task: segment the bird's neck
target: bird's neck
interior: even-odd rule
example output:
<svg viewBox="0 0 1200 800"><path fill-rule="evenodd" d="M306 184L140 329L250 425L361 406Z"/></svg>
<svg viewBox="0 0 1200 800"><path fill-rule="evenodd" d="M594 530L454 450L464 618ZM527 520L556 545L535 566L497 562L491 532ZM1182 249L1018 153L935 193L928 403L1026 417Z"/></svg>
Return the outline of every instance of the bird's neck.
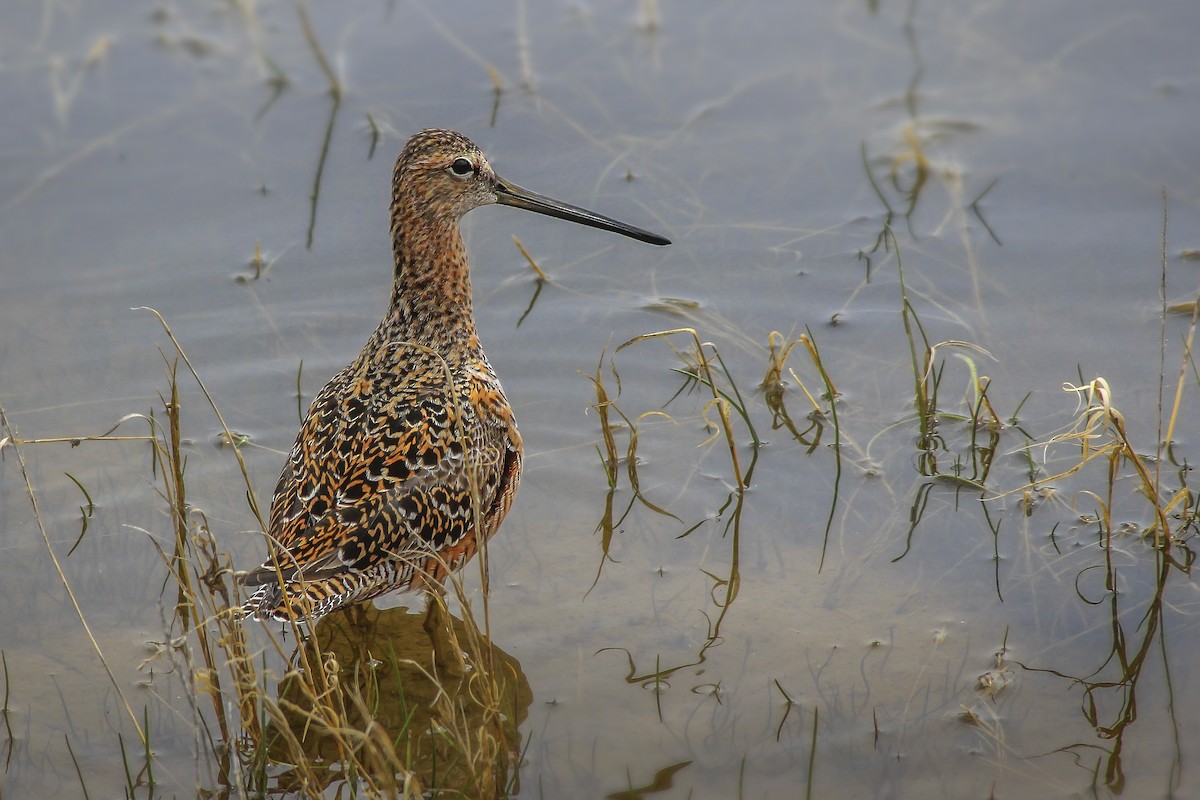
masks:
<svg viewBox="0 0 1200 800"><path fill-rule="evenodd" d="M425 219L398 214L402 221L393 224L392 232L395 269L390 305L378 332L391 341L407 341L429 347L445 355L448 349L477 346L467 254L457 222Z"/></svg>

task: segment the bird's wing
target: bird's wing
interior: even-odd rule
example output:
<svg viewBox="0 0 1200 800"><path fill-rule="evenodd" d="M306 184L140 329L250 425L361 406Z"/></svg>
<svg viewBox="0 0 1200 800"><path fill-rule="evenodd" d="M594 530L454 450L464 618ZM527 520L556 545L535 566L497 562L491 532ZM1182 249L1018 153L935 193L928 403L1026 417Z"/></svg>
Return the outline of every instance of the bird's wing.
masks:
<svg viewBox="0 0 1200 800"><path fill-rule="evenodd" d="M399 385L369 364L355 364L337 374L315 398L283 470L272 505L270 526L275 556L242 579L245 584L261 584L276 580L276 560L284 578L312 581L347 572L360 572L388 558L422 558L473 538L476 510L491 520L499 498L501 518L514 494L520 463L520 440L503 394L494 402L485 376L469 374L459 390L451 390L439 360L426 370L412 369ZM473 490L480 503L472 505Z"/></svg>

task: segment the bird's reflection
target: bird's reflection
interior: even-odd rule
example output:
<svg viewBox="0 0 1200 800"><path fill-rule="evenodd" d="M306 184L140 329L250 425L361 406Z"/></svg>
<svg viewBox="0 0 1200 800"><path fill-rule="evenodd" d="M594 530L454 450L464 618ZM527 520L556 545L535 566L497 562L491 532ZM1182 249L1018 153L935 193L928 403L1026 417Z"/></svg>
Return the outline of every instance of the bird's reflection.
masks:
<svg viewBox="0 0 1200 800"><path fill-rule="evenodd" d="M341 782L366 782L386 795L417 796L426 791L449 791L473 797L504 797L515 790L520 747L518 728L527 715L533 694L518 661L485 640L469 617L465 621L446 612L433 616L439 629L427 629L425 617L401 608L380 610L367 603L327 615L293 655L294 669L279 682L278 713L266 730L270 761L283 768L271 780L277 791L311 793ZM454 642L462 654L461 673L434 656L439 640ZM286 767L301 762L304 768Z"/></svg>

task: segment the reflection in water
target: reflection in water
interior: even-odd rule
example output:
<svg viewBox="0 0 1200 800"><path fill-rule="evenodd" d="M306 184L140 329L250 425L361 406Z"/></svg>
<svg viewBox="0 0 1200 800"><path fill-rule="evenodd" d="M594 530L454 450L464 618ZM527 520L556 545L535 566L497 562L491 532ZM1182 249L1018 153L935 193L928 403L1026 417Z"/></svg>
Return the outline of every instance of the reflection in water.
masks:
<svg viewBox="0 0 1200 800"><path fill-rule="evenodd" d="M647 785L635 787L631 786L628 789L611 793L605 796L606 800L641 800L650 794L664 792L672 788L674 775L691 765L692 761L684 761L669 765L655 772L653 779Z"/></svg>
<svg viewBox="0 0 1200 800"><path fill-rule="evenodd" d="M1111 644L1098 665L1090 673L1074 675L1053 668L1024 665L1028 671L1047 673L1065 679L1083 690L1081 712L1100 739L1111 741L1110 747L1086 741L1064 746L1060 750L1076 753L1082 764L1088 767L1087 751L1098 751L1093 773L1103 776L1104 784L1117 795L1125 788L1126 778L1123 757L1126 733L1131 733L1138 716L1137 689L1145 668L1157 650L1163 657L1161 664L1169 688L1171 682L1167 632L1163 625L1164 594L1171 576L1190 576L1196 553L1186 544L1177 542L1173 550L1157 549L1149 551L1155 556L1156 568L1152 594L1142 607L1138 591L1118 591L1117 586L1127 584L1114 564L1112 546L1104 547L1104 564L1083 568L1076 577L1077 595L1084 603L1098 607L1107 606ZM1086 573L1102 569L1107 597L1095 599L1088 596L1082 587ZM1168 703L1167 710L1173 727L1174 771L1179 769L1183 755L1174 703ZM1122 600L1128 594L1133 609L1122 609Z"/></svg>
<svg viewBox="0 0 1200 800"><path fill-rule="evenodd" d="M330 698L311 696L311 682L300 670L292 671L279 682L278 705L283 714L266 729L270 760L278 764L290 764L299 751L313 768L294 772L287 768L274 776L275 790L313 793L316 788L304 783L315 775L324 782L322 790L333 784L362 779L346 772L347 763L367 765L376 784L387 787L389 776L418 796L423 788L433 787L475 798L506 796L517 784L520 753L518 727L527 715L533 694L518 661L497 647L475 657L492 658L491 666L479 670L470 656L465 676L457 680L439 672L421 617L401 608L380 611L370 604L334 613L320 622L313 636L303 644L305 658L292 657L295 664L308 663L323 670L326 684L339 684L341 704L337 715L350 730L328 730L311 708ZM473 640L467 624L455 617L450 621L456 638L463 643ZM381 753L403 756L404 774L387 775L398 766L387 758L372 762ZM354 753L345 752L348 741L358 743ZM482 685L488 676L494 677L496 685Z"/></svg>

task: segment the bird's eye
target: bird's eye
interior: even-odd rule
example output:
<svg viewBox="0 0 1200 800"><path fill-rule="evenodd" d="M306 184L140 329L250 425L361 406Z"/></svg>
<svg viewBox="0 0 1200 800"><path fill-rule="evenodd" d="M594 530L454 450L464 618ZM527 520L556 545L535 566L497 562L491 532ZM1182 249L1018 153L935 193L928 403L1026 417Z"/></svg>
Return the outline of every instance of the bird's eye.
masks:
<svg viewBox="0 0 1200 800"><path fill-rule="evenodd" d="M456 177L466 177L472 174L475 169L474 165L469 159L460 157L451 164L449 169Z"/></svg>

